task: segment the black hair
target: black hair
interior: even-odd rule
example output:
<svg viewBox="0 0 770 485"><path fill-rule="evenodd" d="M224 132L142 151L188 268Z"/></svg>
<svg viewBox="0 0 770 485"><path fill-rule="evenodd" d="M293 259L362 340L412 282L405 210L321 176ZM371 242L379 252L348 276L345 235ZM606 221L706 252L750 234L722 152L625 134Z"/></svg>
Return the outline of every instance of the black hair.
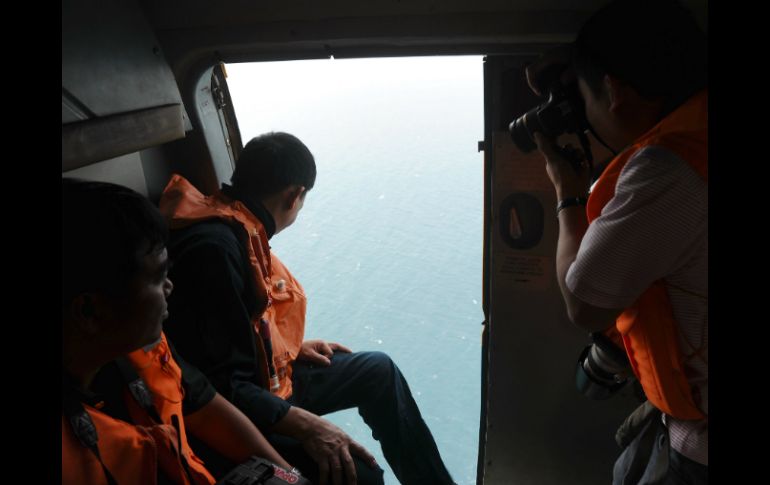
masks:
<svg viewBox="0 0 770 485"><path fill-rule="evenodd" d="M669 0L616 0L599 10L583 25L575 41L573 62L577 75L582 78L593 92L599 94L605 73L611 75L627 83L642 96L649 99L660 98L664 101L663 114L667 114L700 90L708 86L708 66L707 39L690 11L677 1Z"/></svg>
<svg viewBox="0 0 770 485"><path fill-rule="evenodd" d="M313 187L316 177L316 167L313 155L305 145L295 136L281 132L270 132L251 139L244 148L237 162L231 181L233 186L236 190L249 196L260 197L268 196L276 193L291 185L297 185L304 186L307 192Z"/></svg>
<svg viewBox="0 0 770 485"><path fill-rule="evenodd" d="M157 208L144 196L128 188L110 183L62 178L62 305L67 305L78 295L88 292L96 292L118 295L124 292L128 284L140 268L141 258L165 247L169 235L167 225Z"/></svg>

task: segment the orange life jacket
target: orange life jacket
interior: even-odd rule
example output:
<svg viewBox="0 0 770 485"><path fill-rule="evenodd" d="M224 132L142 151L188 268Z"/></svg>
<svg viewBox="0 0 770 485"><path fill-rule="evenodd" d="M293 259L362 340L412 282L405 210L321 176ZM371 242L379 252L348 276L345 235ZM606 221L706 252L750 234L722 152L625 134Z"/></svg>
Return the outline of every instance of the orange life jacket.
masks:
<svg viewBox="0 0 770 485"><path fill-rule="evenodd" d="M93 407L83 404L95 427L98 437L97 447L102 461L118 484L156 484L159 467L175 483L186 485L211 485L216 481L204 466L202 461L192 453L187 442L182 413L183 389L181 383L181 370L173 359L163 334L160 343L148 352L140 349L128 355L128 360L145 383L152 396L154 405L161 419L160 423L154 421L126 389L125 401L134 424L113 418ZM101 464L94 453L78 440L67 417L62 415L62 484L82 484L107 485L108 481ZM180 440L182 450L192 481L188 477L178 452ZM172 422L172 415L177 415L179 432Z"/></svg>
<svg viewBox="0 0 770 485"><path fill-rule="evenodd" d="M649 401L656 407L665 413L679 419L702 419L705 415L695 406L690 386L684 373L684 362L678 338L678 330L664 280L658 280L617 318L616 325L605 333L626 349L634 373L639 380ZM704 90L694 96L666 117L610 162L591 192L586 209L589 224L600 215L603 208L614 196L617 182L622 169L631 157L645 146L662 146L676 154L690 165L708 183L708 91Z"/></svg>
<svg viewBox="0 0 770 485"><path fill-rule="evenodd" d="M204 196L182 176L174 174L166 187L160 201L160 209L172 229L182 228L207 219L219 219L244 230L247 236L246 247L255 284L257 300L261 305L251 318L255 333L260 334L260 319L267 320L271 335L273 363L281 387L271 390L278 396L285 399L291 395L292 389L291 379L292 371L291 363L297 358L304 336L306 305L306 298L303 288L271 250L263 224L239 201L230 199L219 192L212 196ZM262 383L264 388L270 389L266 351L261 338L255 338L262 361Z"/></svg>

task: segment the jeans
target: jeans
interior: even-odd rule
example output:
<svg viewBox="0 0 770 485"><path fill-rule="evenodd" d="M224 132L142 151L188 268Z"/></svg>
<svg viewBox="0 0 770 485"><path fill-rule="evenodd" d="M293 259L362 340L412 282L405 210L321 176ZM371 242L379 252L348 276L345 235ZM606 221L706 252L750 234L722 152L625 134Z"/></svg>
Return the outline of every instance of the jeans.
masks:
<svg viewBox="0 0 770 485"><path fill-rule="evenodd" d="M292 379L293 394L287 402L318 415L356 407L364 422L371 428L373 438L380 442L385 457L399 481L405 485L441 485L454 483L442 460L430 431L423 420L406 381L395 363L383 352L369 352L345 353L337 352L332 357L330 367L318 366L299 361L294 363ZM357 464L357 470L368 467L363 464Z"/></svg>

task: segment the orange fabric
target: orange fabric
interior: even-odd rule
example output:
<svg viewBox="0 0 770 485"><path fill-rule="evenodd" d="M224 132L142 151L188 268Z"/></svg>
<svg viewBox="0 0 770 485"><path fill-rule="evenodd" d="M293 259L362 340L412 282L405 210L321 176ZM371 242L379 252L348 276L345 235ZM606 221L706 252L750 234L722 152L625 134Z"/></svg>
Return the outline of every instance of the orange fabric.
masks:
<svg viewBox="0 0 770 485"><path fill-rule="evenodd" d="M98 433L98 446L102 460L118 483L131 483L153 485L157 483L157 454L153 439L145 428L114 419L84 403L84 407L91 417ZM62 485L71 485L89 484L96 485L107 485L107 480L100 463L92 451L87 448L77 439L67 418L62 414Z"/></svg>
<svg viewBox="0 0 770 485"><path fill-rule="evenodd" d="M297 358L304 336L306 304L306 297L302 287L270 249L266 232L261 222L241 202L229 199L220 193L208 197L203 195L183 177L174 174L166 187L160 202L160 210L172 228L182 228L201 221L215 218L242 228L248 236L247 247L258 300L265 303L264 313L258 311L251 317L254 330L258 335L260 319L265 317L270 327L274 366L281 386L274 393L285 400L292 394L291 373L291 363ZM258 352L263 360L263 388L269 389L266 355L261 338L257 338Z"/></svg>
<svg viewBox="0 0 770 485"><path fill-rule="evenodd" d="M275 254L271 252L272 278L272 305L268 306L264 316L271 325L271 329L274 364L281 386L278 395L285 399L291 395L291 377L292 373L291 364L298 356L304 337L304 332L306 309L306 299L304 290L300 284L278 258Z"/></svg>
<svg viewBox="0 0 770 485"><path fill-rule="evenodd" d="M611 338L616 328L621 335L634 372L641 384L649 401L659 409L667 414L679 419L701 419L705 416L695 405L690 387L684 372L684 359L679 345L678 330L664 280L658 280L618 317L615 327L606 332ZM643 135L630 147L615 158L607 167L593 188L586 208L589 224L600 215L603 208L614 196L617 182L622 169L631 157L645 146L662 146L672 151L689 164L707 182L708 176L708 93L705 89L693 97Z"/></svg>
<svg viewBox="0 0 770 485"><path fill-rule="evenodd" d="M181 371L171 355L164 334L160 343L148 352L140 349L126 356L147 385L163 424L154 423L126 389L125 401L134 424L115 419L90 406L83 404L96 426L98 438L98 448L104 464L119 484L141 483L151 485L157 483L157 469L162 469L168 478L179 484L190 485L211 485L216 481L190 449L187 441L182 414L183 389L181 385ZM93 452L79 442L65 416L62 416L62 483L107 485L107 481L101 465ZM171 415L178 415L182 441L182 452L186 459L194 482L190 483L177 452L178 434L171 422Z"/></svg>
<svg viewBox="0 0 770 485"><path fill-rule="evenodd" d="M182 371L174 360L163 332L160 343L147 352L140 348L126 356L138 374L148 386L153 398L153 403L163 423L168 423L163 426L154 426L148 415L126 390L127 406L133 422L148 426L156 441L171 440L175 449L178 442L177 431L171 424L173 415L178 416L182 450L196 484L207 484L215 481L203 465L202 461L189 448L183 416L182 402L184 397L184 389L181 382ZM159 454L160 465L166 472L169 477L181 481L187 479L179 465L179 460L175 455Z"/></svg>

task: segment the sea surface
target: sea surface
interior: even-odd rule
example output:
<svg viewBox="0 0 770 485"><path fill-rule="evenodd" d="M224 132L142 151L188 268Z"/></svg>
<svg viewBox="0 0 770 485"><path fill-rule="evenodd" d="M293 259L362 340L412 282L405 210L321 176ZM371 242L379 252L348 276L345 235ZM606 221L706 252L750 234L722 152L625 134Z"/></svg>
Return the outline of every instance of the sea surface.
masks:
<svg viewBox="0 0 770 485"><path fill-rule="evenodd" d="M482 57L360 58L227 65L228 81L244 143L257 134L280 130L299 136L315 156L318 172L316 186L309 192L296 223L270 240L274 250L304 287L308 297L306 338L321 338L345 344L355 350L376 350L388 353L402 370L450 472L459 484L476 484L480 402L483 192L483 155L477 151L477 142L483 139L483 102ZM398 484L370 431L354 409L326 416L370 450L386 470L386 484Z"/></svg>

